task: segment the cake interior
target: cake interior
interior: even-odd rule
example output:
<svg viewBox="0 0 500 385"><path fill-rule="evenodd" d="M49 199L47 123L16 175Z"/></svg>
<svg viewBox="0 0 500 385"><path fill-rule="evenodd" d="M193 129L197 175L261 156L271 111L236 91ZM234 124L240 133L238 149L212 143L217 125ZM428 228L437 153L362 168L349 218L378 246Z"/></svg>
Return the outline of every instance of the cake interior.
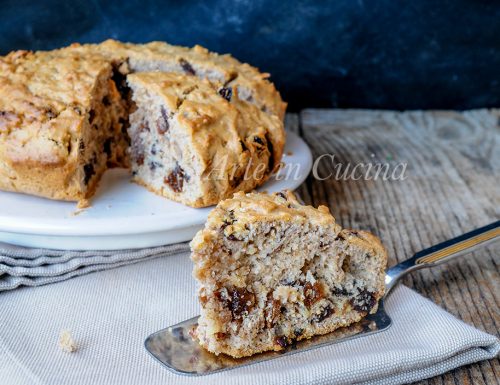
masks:
<svg viewBox="0 0 500 385"><path fill-rule="evenodd" d="M235 357L248 355L268 350L281 350L293 342L319 334L323 334L358 321L369 313L376 311L377 302L380 297L380 271L383 271L382 262L374 250L369 250L347 240L352 234L345 230L339 233L335 232L333 226L321 226L305 222L301 224L277 221L259 221L236 231L234 218L230 211L217 238L209 249L200 251L211 257L198 259L196 278L201 282L199 297L203 308L196 334L202 345L214 353L225 353Z"/></svg>
<svg viewBox="0 0 500 385"><path fill-rule="evenodd" d="M123 76L117 66L101 73L98 77L90 99L91 103L83 121L83 127L81 135L73 150L78 151L79 167L78 175L85 198L90 197L94 192L103 173L110 167L127 167L129 163L126 149L129 141L126 130L128 126L128 116L131 104L129 98L127 89L122 88L122 80Z"/></svg>
<svg viewBox="0 0 500 385"><path fill-rule="evenodd" d="M195 204L200 194L200 181L196 178L191 178L192 175L197 175L196 171L199 167L199 160L196 156L189 138L179 124L177 118L179 106L183 103L183 98L175 98L174 102L168 103L160 96L141 85L133 84L132 87L135 110L130 116L130 125L128 130L131 141L130 156L133 180L138 183L159 194L174 200L179 200L181 195L183 200ZM185 97L189 92L189 87L181 94Z"/></svg>

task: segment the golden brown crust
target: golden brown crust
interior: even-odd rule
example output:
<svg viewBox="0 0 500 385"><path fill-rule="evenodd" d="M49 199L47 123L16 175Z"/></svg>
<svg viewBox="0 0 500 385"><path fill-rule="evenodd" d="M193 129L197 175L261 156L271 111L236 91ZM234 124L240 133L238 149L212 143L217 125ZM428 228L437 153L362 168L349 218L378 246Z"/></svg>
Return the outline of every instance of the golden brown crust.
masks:
<svg viewBox="0 0 500 385"><path fill-rule="evenodd" d="M332 225L338 233L341 228L335 221L327 206L320 206L317 208L300 204L294 194L290 191L285 191L278 194L250 193L236 192L232 198L220 201L218 205L213 209L209 215L203 231L198 233L192 243L192 247L196 250L197 248L202 246L199 242L205 243L216 238L221 224L226 218L228 212L234 212L235 217L238 217L237 225L228 226L224 232L237 231L246 224L256 223L264 220L271 221L285 221L291 223L301 224L307 221L319 225ZM281 196L286 197L286 203L281 198Z"/></svg>
<svg viewBox="0 0 500 385"><path fill-rule="evenodd" d="M162 71L162 67L169 67L170 72L175 72L191 74L214 81L239 90L244 100L256 104L259 108L277 116L283 120L286 108L286 103L282 101L280 94L269 80L269 74L261 72L256 68L246 63L242 63L228 54L221 55L210 51L198 45L191 48L179 46L174 46L164 42L155 41L143 45L119 42L114 40L108 40L95 47L101 52L110 56L115 60L127 60L131 70L137 72L143 72L151 70L158 70Z"/></svg>

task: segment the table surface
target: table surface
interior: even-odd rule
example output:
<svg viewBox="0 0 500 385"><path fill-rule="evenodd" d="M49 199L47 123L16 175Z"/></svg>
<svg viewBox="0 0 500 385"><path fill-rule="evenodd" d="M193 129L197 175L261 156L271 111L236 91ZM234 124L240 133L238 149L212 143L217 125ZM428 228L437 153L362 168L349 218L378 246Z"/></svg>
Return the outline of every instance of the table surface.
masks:
<svg viewBox="0 0 500 385"><path fill-rule="evenodd" d="M311 148L315 159L324 154L334 155L334 163L326 156L318 163L317 174L322 178L333 175L325 180L318 180L311 174L298 191L306 203L316 206L322 204L329 206L337 221L345 227L369 230L381 238L389 253L389 266L408 258L419 250L500 219L500 110L477 110L462 112L443 111L409 112L354 110L329 110L307 109L298 114L287 114L286 121L288 130L299 133ZM468 324L499 337L500 325L500 260L498 243L436 268L416 271L403 282ZM500 360L496 358L460 368L438 377L419 382L419 384L500 384ZM359 179L370 164L388 164L389 172L371 180ZM361 163L354 178L343 178L355 165ZM383 179L383 175L394 176L397 180ZM404 180L398 178L405 166Z"/></svg>

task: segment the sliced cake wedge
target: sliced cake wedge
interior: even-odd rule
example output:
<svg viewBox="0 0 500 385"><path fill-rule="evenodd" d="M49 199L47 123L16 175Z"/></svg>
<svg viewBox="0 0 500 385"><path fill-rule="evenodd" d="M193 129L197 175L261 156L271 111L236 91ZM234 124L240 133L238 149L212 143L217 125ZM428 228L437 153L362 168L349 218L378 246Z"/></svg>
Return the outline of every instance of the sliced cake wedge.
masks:
<svg viewBox="0 0 500 385"><path fill-rule="evenodd" d="M378 302L384 293L384 278L387 258L385 249L376 237L367 232L342 229L324 205L316 209L299 203L290 191L276 194L248 193L236 193L233 198L222 201L209 215L205 228L198 233L191 244L195 278L198 282L201 313L194 335L202 346L216 354L224 353L233 357L242 357L269 350L281 350L295 341L326 333L358 321L377 310Z"/></svg>
<svg viewBox="0 0 500 385"><path fill-rule="evenodd" d="M134 181L167 198L195 207L209 206L231 196L237 191L250 191L266 181L279 164L285 140L285 134L282 121L276 116L267 114L251 104L239 100L232 89L192 76L173 73L151 72L129 74L127 80L132 92L135 110L130 116L130 126L128 130L131 141L130 156Z"/></svg>

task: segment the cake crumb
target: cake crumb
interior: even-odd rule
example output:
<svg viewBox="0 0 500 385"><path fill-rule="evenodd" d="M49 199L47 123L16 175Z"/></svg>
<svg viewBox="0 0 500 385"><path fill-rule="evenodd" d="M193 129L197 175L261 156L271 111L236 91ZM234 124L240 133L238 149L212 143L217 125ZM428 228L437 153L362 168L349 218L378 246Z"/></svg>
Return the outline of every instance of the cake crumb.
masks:
<svg viewBox="0 0 500 385"><path fill-rule="evenodd" d="M78 200L77 209L82 209L89 208L90 206L90 201L87 199L81 199L79 202Z"/></svg>
<svg viewBox="0 0 500 385"><path fill-rule="evenodd" d="M77 348L77 345L71 334L68 330L62 330L60 334L58 344L61 350L65 352L70 353L76 352Z"/></svg>

